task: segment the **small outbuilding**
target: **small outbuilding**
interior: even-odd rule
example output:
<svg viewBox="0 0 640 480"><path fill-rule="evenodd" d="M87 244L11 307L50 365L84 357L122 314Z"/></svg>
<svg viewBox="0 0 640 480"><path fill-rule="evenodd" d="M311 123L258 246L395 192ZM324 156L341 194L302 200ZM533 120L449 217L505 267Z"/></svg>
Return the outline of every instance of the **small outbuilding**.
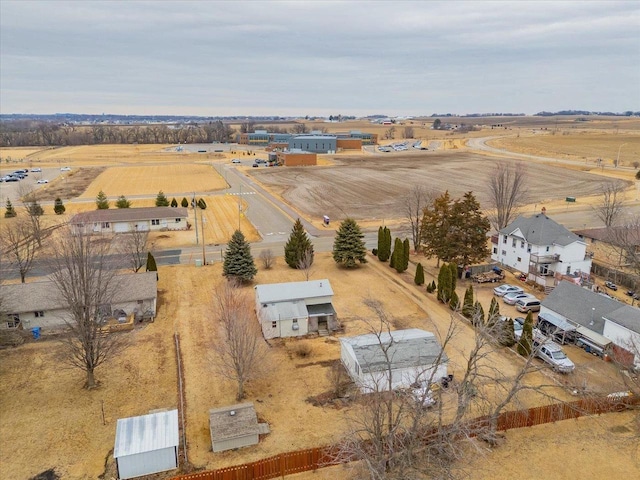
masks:
<svg viewBox="0 0 640 480"><path fill-rule="evenodd" d="M326 333L338 329L337 316L332 303L333 291L328 279L319 280L259 285L255 287L256 311L265 339L284 337L305 336L310 332Z"/></svg>
<svg viewBox="0 0 640 480"><path fill-rule="evenodd" d="M220 452L258 444L260 434L265 434L269 433L269 426L265 423L258 423L257 416L253 403L243 403L215 409L209 410L210 422L210 432L213 452Z"/></svg>
<svg viewBox="0 0 640 480"><path fill-rule="evenodd" d="M178 409L162 411L140 416L118 419L116 429L114 452L119 479L128 479L175 469L178 467L179 426L178 421Z"/></svg>
<svg viewBox="0 0 640 480"><path fill-rule="evenodd" d="M420 329L406 329L376 334L368 334L352 337L341 338L341 361L351 377L363 393L388 390L389 384L389 370L391 373L391 389L408 388L417 383L425 386L438 381L447 375L448 358L434 334Z"/></svg>

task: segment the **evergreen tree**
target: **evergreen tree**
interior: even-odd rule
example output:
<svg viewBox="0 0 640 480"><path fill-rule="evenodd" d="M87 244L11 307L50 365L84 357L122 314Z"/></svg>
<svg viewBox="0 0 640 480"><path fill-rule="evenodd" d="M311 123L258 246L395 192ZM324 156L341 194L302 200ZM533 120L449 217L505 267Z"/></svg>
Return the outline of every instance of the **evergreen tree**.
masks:
<svg viewBox="0 0 640 480"><path fill-rule="evenodd" d="M500 315L499 304L495 297L492 297L488 313L487 320L487 326L490 328L494 327L497 322Z"/></svg>
<svg viewBox="0 0 640 480"><path fill-rule="evenodd" d="M300 268L301 262L307 255L307 251L310 255L310 261L313 262L314 248L299 218L298 218L294 224L289 238L284 248L285 260L290 267L296 269Z"/></svg>
<svg viewBox="0 0 640 480"><path fill-rule="evenodd" d="M451 298L449 302L449 307L454 311L459 309L459 298L455 290L453 290L451 296Z"/></svg>
<svg viewBox="0 0 640 480"><path fill-rule="evenodd" d="M406 239L403 242L403 271L406 271L408 268L410 256L410 243L408 238L404 238Z"/></svg>
<svg viewBox="0 0 640 480"><path fill-rule="evenodd" d="M451 263L448 265L451 271L452 285L452 290L455 290L457 286L458 273L458 269L456 264L455 263Z"/></svg>
<svg viewBox="0 0 640 480"><path fill-rule="evenodd" d="M484 310L482 306L479 301L476 301L474 305L474 310L472 318L472 324L475 326L479 326L484 324L485 322L485 315Z"/></svg>
<svg viewBox="0 0 640 480"><path fill-rule="evenodd" d="M127 199L124 195L120 195L117 200L115 205L118 209L129 208L131 207L131 202L127 200Z"/></svg>
<svg viewBox="0 0 640 480"><path fill-rule="evenodd" d="M155 271L156 273L156 277L158 280L158 276L157 271L158 270L156 262L154 257L151 253L150 250L148 253L146 267L146 271Z"/></svg>
<svg viewBox="0 0 640 480"><path fill-rule="evenodd" d="M499 341L500 344L507 347L512 347L515 343L514 320L510 318L506 318L506 320L500 323L502 327L501 329Z"/></svg>
<svg viewBox="0 0 640 480"><path fill-rule="evenodd" d="M383 247L384 237L384 233L383 228L381 225L378 230L377 250L377 252L381 252Z"/></svg>
<svg viewBox="0 0 640 480"><path fill-rule="evenodd" d="M384 231L385 233L385 252L386 260L384 261L388 260L391 254L392 244L392 236L389 228L385 227Z"/></svg>
<svg viewBox="0 0 640 480"><path fill-rule="evenodd" d="M223 275L230 279L236 279L244 283L249 282L256 276L257 270L251 253L249 244L240 230L236 230L228 244L223 263Z"/></svg>
<svg viewBox="0 0 640 480"><path fill-rule="evenodd" d="M172 198L170 205L172 208L176 208L178 207L178 203L176 199L174 198Z"/></svg>
<svg viewBox="0 0 640 480"><path fill-rule="evenodd" d="M200 209L205 210L207 207L207 205L204 199L200 198L197 202L197 205Z"/></svg>
<svg viewBox="0 0 640 480"><path fill-rule="evenodd" d="M436 290L437 288L435 280L432 280L431 285L431 292L437 291Z"/></svg>
<svg viewBox="0 0 640 480"><path fill-rule="evenodd" d="M181 207L186 208L188 208L189 204L188 199L187 201L186 197L183 197L182 201L181 202Z"/></svg>
<svg viewBox="0 0 640 480"><path fill-rule="evenodd" d="M399 274L405 271L404 266L404 249L403 242L399 238L395 238L394 252L392 256L393 260L393 266Z"/></svg>
<svg viewBox="0 0 640 480"><path fill-rule="evenodd" d="M35 216L40 216L44 214L44 211L41 205L34 199L26 203L26 208L30 216L34 217Z"/></svg>
<svg viewBox="0 0 640 480"><path fill-rule="evenodd" d="M4 215L5 218L11 218L16 217L17 214L10 200L7 198L5 214Z"/></svg>
<svg viewBox="0 0 640 480"><path fill-rule="evenodd" d="M55 200L54 205L54 211L56 215L62 215L66 211L66 207L64 205L62 201L58 196Z"/></svg>
<svg viewBox="0 0 640 480"><path fill-rule="evenodd" d="M390 259L391 251L391 237L390 230L386 227L380 227L379 232L379 241L378 252L377 256L380 261L385 262Z"/></svg>
<svg viewBox="0 0 640 480"><path fill-rule="evenodd" d="M463 316L469 319L472 317L474 308L474 299L473 286L469 285L465 292L465 295L463 300L462 311Z"/></svg>
<svg viewBox="0 0 640 480"><path fill-rule="evenodd" d="M451 286L452 282L451 275L451 270L447 264L443 264L440 269L438 277L437 292L437 296L438 300L444 303L448 303L451 298L452 291Z"/></svg>
<svg viewBox="0 0 640 480"><path fill-rule="evenodd" d="M156 198L155 205L158 207L164 207L169 206L169 201L162 191L161 189L158 194Z"/></svg>
<svg viewBox="0 0 640 480"><path fill-rule="evenodd" d="M531 311L529 311L525 319L522 332L521 337L518 343L517 350L519 354L526 357L530 355L532 351L533 347L533 316Z"/></svg>
<svg viewBox="0 0 640 480"><path fill-rule="evenodd" d="M359 226L354 219L348 218L341 223L336 235L333 247L333 257L335 262L347 268L352 268L357 266L357 262L366 263L366 248L363 240L364 236L361 231Z"/></svg>
<svg viewBox="0 0 640 480"><path fill-rule="evenodd" d="M109 209L110 204L105 193L101 190L100 190L97 196L95 201L96 203L97 209Z"/></svg>
<svg viewBox="0 0 640 480"><path fill-rule="evenodd" d="M424 271L422 266L421 263L417 263L416 271L414 279L414 283L419 286L423 285L425 280L424 277Z"/></svg>
<svg viewBox="0 0 640 480"><path fill-rule="evenodd" d="M451 217L450 222L451 230L447 239L453 247L453 252L449 261L455 261L456 265L461 265L463 268L476 262L484 260L488 256L490 252L487 242L487 234L490 228L490 223L486 216L483 215L478 202L472 192L467 192L462 199L455 201L451 211Z"/></svg>
<svg viewBox="0 0 640 480"><path fill-rule="evenodd" d="M447 263L453 255L453 249L449 240L450 226L450 219L452 206L452 202L448 191L435 199L432 205L425 207L422 220L421 233L422 231L421 245L423 245L423 253L429 258L435 256L438 260L438 266L441 259Z"/></svg>

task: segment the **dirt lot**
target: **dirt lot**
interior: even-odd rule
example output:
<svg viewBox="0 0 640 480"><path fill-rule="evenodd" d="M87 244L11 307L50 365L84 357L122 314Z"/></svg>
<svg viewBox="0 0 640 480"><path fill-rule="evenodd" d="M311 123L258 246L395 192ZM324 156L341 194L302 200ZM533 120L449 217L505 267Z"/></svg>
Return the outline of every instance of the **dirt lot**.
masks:
<svg viewBox="0 0 640 480"><path fill-rule="evenodd" d="M354 157L338 156L333 159L335 165L321 168L295 167L290 168L264 169L252 173L257 180L294 206L306 216L316 217L324 214L336 219L351 216L359 220L382 218L389 219L404 216L396 199L408 192L414 185L422 185L440 192L448 190L455 199L471 189L483 205L487 206L487 194L484 187L496 161L481 155L465 152L424 153L376 155ZM588 171L572 170L553 166L536 164L528 167L527 182L536 202L565 198L569 194L581 198L599 193L602 181L611 181Z"/></svg>
<svg viewBox="0 0 640 480"><path fill-rule="evenodd" d="M4 466L0 478L25 478L55 466L65 479L93 479L101 473L113 444L116 418L144 414L150 409L177 406L177 388L172 334L179 332L184 366L189 461L196 467L214 468L251 461L284 451L326 444L339 439L346 427L345 420L351 407L315 407L306 398L327 392L330 387L326 374L330 362L339 358L339 343L332 337L273 342L265 361L270 371L261 380L249 385L247 400L255 402L258 415L270 424L272 432L256 447L214 455L210 450L207 409L235 403L233 385L218 376L212 364L211 347L219 338L210 314L211 291L221 280L221 264L207 267L183 266L160 267L158 316L155 322L125 334L132 344L124 353L96 372L103 387L90 393L81 389L83 378L77 371L59 369L61 346L55 339L31 343L18 348L0 351L0 409L12 414L0 416L0 430L4 447L0 449L0 461ZM395 328L415 327L444 332L449 322L451 312L412 284L410 272L400 276L375 259L360 269L349 271L338 269L329 254L317 254L313 268L312 279L329 278L335 293L334 304L347 336L362 333L367 329L362 320L371 314L361 301L368 296L381 299L386 309L393 314ZM547 392L559 398L574 399L568 392L581 380L550 373L533 374L530 382L548 384ZM464 361L460 353L470 349L472 329L462 323L449 351L451 373L459 372ZM259 271L256 283L304 280L302 273L288 268L280 257L271 271ZM515 354L504 351L492 356L491 361L507 374L514 372L519 360ZM516 406L528 407L547 401L529 394L518 399ZM488 289L480 292L478 296L487 309L491 294ZM307 344L311 354L301 358L296 352L301 344ZM102 425L101 410L104 401L106 425ZM433 265L427 267L427 279L435 269ZM246 286L250 296L254 288ZM601 361L598 366L611 366Z"/></svg>

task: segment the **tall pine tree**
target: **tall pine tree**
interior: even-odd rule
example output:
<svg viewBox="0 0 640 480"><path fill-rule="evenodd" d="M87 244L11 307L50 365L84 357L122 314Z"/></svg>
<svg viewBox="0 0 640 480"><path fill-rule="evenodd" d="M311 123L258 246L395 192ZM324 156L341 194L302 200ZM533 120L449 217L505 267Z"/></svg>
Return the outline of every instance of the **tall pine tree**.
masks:
<svg viewBox="0 0 640 480"><path fill-rule="evenodd" d="M403 242L398 238L395 239L393 258L393 266L399 274L405 271L404 264L404 251Z"/></svg>
<svg viewBox="0 0 640 480"><path fill-rule="evenodd" d="M340 225L335 238L333 248L333 258L335 262L342 266L349 268L353 268L357 266L357 262L361 263L366 263L366 248L363 240L364 236L361 231L359 226L354 219L346 218Z"/></svg>
<svg viewBox="0 0 640 480"><path fill-rule="evenodd" d="M414 279L414 283L419 286L423 285L425 280L424 275L424 271L422 266L419 262L416 267L416 271Z"/></svg>
<svg viewBox="0 0 640 480"><path fill-rule="evenodd" d="M450 302L452 289L451 288L452 281L451 276L451 271L447 264L443 264L440 269L438 277L437 292L437 296L438 300L444 303Z"/></svg>
<svg viewBox="0 0 640 480"><path fill-rule="evenodd" d="M517 346L517 350L520 355L525 357L530 355L532 351L533 347L533 315L531 311L529 311L526 317L524 322L522 334Z"/></svg>
<svg viewBox="0 0 640 480"><path fill-rule="evenodd" d="M406 271L408 268L410 256L410 243L408 238L404 238L406 239L403 242L403 271Z"/></svg>
<svg viewBox="0 0 640 480"><path fill-rule="evenodd" d="M463 316L469 319L473 316L474 303L474 299L473 286L469 285L465 292L465 295L463 301L462 312Z"/></svg>
<svg viewBox="0 0 640 480"><path fill-rule="evenodd" d="M59 197L57 197L54 202L54 211L56 215L62 215L66 211L66 207L64 205L62 201Z"/></svg>
<svg viewBox="0 0 640 480"><path fill-rule="evenodd" d="M105 193L101 190L100 190L95 200L97 209L109 209L109 202Z"/></svg>
<svg viewBox="0 0 640 480"><path fill-rule="evenodd" d="M309 255L310 262L313 263L314 250L313 246L306 233L299 217L294 224L289 238L284 248L285 260L290 267L296 269L300 268L301 260L305 259Z"/></svg>
<svg viewBox="0 0 640 480"><path fill-rule="evenodd" d="M240 230L236 230L228 244L225 254L223 265L223 275L230 279L236 279L243 283L249 282L257 275L257 270L251 253L249 244Z"/></svg>
<svg viewBox="0 0 640 480"><path fill-rule="evenodd" d="M6 209L4 215L5 218L11 218L16 217L17 214L9 198L7 198L6 205Z"/></svg>
<svg viewBox="0 0 640 480"><path fill-rule="evenodd" d="M154 257L150 251L148 253L146 267L146 271L155 271L156 273L156 277L158 280L158 275L157 270L158 270L156 262Z"/></svg>

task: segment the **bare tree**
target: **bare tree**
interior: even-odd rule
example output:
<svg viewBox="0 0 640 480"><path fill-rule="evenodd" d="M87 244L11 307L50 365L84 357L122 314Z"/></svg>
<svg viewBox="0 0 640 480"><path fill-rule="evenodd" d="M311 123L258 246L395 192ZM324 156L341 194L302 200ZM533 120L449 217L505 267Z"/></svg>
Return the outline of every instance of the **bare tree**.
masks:
<svg viewBox="0 0 640 480"><path fill-rule="evenodd" d="M313 267L314 255L312 248L304 251L298 262L297 267L303 274L307 282L313 273L312 265Z"/></svg>
<svg viewBox="0 0 640 480"><path fill-rule="evenodd" d="M432 204L435 199L438 195L435 191L427 189L420 185L415 185L400 201L400 205L405 216L409 220L411 229L413 246L415 252L419 252L422 235L424 208Z"/></svg>
<svg viewBox="0 0 640 480"><path fill-rule="evenodd" d="M519 163L514 164L501 162L496 162L495 169L491 173L489 180L489 195L491 207L496 211L488 216L491 224L495 230L499 231L513 221L517 215L519 209L526 201L528 194L526 183L526 168L523 164Z"/></svg>
<svg viewBox="0 0 640 480"><path fill-rule="evenodd" d="M640 216L637 215L629 218L628 224L613 226L607 230L608 241L613 247L615 255L620 259L620 264L628 267L636 278L636 284L640 278L640 250L637 249L640 244Z"/></svg>
<svg viewBox="0 0 640 480"><path fill-rule="evenodd" d="M403 130L403 138L407 139L411 139L414 138L414 128L411 126L405 126Z"/></svg>
<svg viewBox="0 0 640 480"><path fill-rule="evenodd" d="M0 231L0 250L5 258L8 258L8 263L15 266L20 276L22 283L25 283L26 276L32 267L35 256L36 258L37 242L33 230L33 224L28 218L18 217L6 223Z"/></svg>
<svg viewBox="0 0 640 480"><path fill-rule="evenodd" d="M118 283L115 273L118 266L114 264L108 255L110 241L105 237L94 237L80 233L72 234L70 228L65 228L53 246L53 261L55 270L50 276L56 288L56 296L70 313L70 319L66 321L70 333L63 338L67 351L66 360L71 366L83 370L86 374L85 388L91 389L97 386L94 373L96 368L118 353L124 344L123 337L116 334L104 335L101 329L103 316L110 313L111 303L117 291Z"/></svg>
<svg viewBox="0 0 640 480"><path fill-rule="evenodd" d="M394 139L395 131L396 129L394 125L384 132L385 139Z"/></svg>
<svg viewBox="0 0 640 480"><path fill-rule="evenodd" d="M44 211L38 200L38 193L31 187L26 186L26 184L21 184L18 189L19 194L25 206L25 210L32 225L32 233L37 243L38 247L42 247L42 239L41 216L43 215Z"/></svg>
<svg viewBox="0 0 640 480"><path fill-rule="evenodd" d="M119 234L122 242L119 248L120 252L125 256L128 266L133 272L137 272L146 264L147 256L146 245L148 234L146 231L134 230L136 231Z"/></svg>
<svg viewBox="0 0 640 480"><path fill-rule="evenodd" d="M236 382L237 387L236 400L241 400L245 395L245 385L260 374L265 364L265 345L252 308L252 303L248 296L241 290L236 282L230 281L221 283L214 293L213 306L221 337L214 347L215 365L222 376Z"/></svg>
<svg viewBox="0 0 640 480"><path fill-rule="evenodd" d="M594 208L597 216L608 228L614 226L617 222L624 207L624 191L625 187L623 182L617 181L604 183L601 188L602 196L602 203L595 207Z"/></svg>
<svg viewBox="0 0 640 480"><path fill-rule="evenodd" d="M302 123L297 123L291 127L291 133L298 134L303 134L308 133L308 129L306 124Z"/></svg>
<svg viewBox="0 0 640 480"><path fill-rule="evenodd" d="M262 263L264 269L269 270L273 265L275 261L275 259L273 253L271 249L265 249L267 250L262 250L259 256L259 258Z"/></svg>

